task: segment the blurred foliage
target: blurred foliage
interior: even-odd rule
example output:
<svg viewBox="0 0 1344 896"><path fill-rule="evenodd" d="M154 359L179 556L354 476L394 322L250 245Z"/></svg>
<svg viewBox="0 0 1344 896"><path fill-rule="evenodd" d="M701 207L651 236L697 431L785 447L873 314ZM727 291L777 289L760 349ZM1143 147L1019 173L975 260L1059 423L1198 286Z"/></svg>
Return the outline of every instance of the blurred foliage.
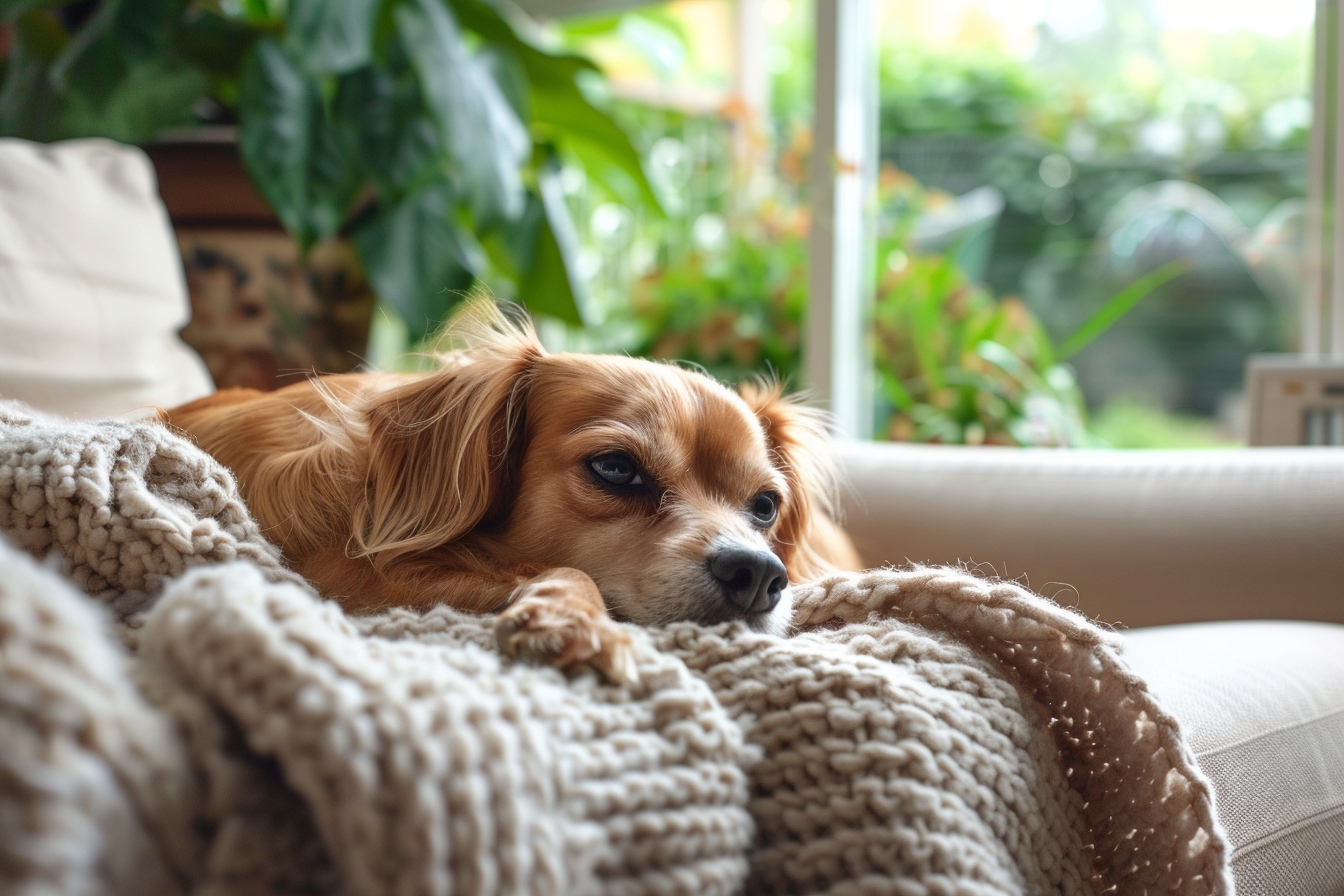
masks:
<svg viewBox="0 0 1344 896"><path fill-rule="evenodd" d="M1024 136L1063 152L1091 159L1139 154L1173 155L1193 164L1213 153L1304 149L1310 125L1310 34L1260 34L1243 31L1162 31L1142 5L1129 0L1099 0L1104 24L1087 34L1062 37L1040 25L1030 59L986 40L953 46L934 45L922 35L884 30L879 36L879 95L882 137L933 135ZM772 117L780 131L811 119L813 40L811 3L793 2L790 18L772 30Z"/></svg>
<svg viewBox="0 0 1344 896"><path fill-rule="evenodd" d="M595 225L584 229L598 275L613 297L601 347L696 364L721 380L736 381L765 370L795 380L801 364L799 338L806 309L806 171L811 142L805 127L780 115L772 164L763 159L726 171L728 130L690 115L629 104L621 109L669 210L668 218L652 227L596 202L584 202ZM936 253L915 252L912 231L921 214L953 198L888 165L882 178L880 239L872 327L883 435L894 439L979 444L1048 445L1101 445L1089 428L1087 406L1066 359L1106 331L1161 284L1181 273L1183 266L1161 270L1108 297L1067 337L1056 343L1024 302L1014 297L999 299L957 267L960 244ZM883 55L883 138L970 135L978 141L1010 140L1046 99L1046 90L1027 67L1004 56L975 55L953 60L912 49ZM807 90L794 90L786 73L775 80L776 109L796 113L808 103ZM585 24L578 37L629 30L629 14ZM1025 178L1038 183L1039 154ZM726 124L747 124L725 108Z"/></svg>
<svg viewBox="0 0 1344 896"><path fill-rule="evenodd" d="M897 441L1046 446L1089 446L1103 443L1088 430L1086 404L1071 371L1036 318L1016 297L998 300L969 281L948 255L910 255L893 240L884 240L886 268L880 273L871 327L879 386L887 407L882 435ZM624 347L634 355L693 362L721 380L735 382L764 371L795 379L801 363L799 337L806 308L806 236L796 227L767 222L752 236L737 234L719 258L697 252L675 268L657 269L638 282L624 324L636 336ZM1080 332L1079 349L1133 305L1134 293L1126 292ZM1155 287L1155 282L1141 283L1139 299Z"/></svg>
<svg viewBox="0 0 1344 896"><path fill-rule="evenodd" d="M1206 186L1249 225L1304 189L1308 51L1299 31L1278 35L1165 28L1151 4L1101 0L1085 13L1097 22L1067 34L1042 20L1028 40L999 40L989 6L890 14L891 22L941 21L938 39L915 27L880 31L880 134L883 158L905 174L903 187L884 191L874 339L889 436L950 441L1047 444L1095 444L1077 377L1092 390L1109 376L1133 373L1132 346L1179 383L1157 400L1205 408L1237 388L1244 351L1269 349L1276 335L1238 311L1268 305L1235 257L1185 266L1117 267L1098 237L1107 214L1138 187L1173 178ZM812 113L812 2L772 4L764 58L771 75L770 157L725 176L726 138L708 153L687 125L666 112L644 109L627 119L669 201L682 207L656 226L631 218L620 227L591 228L619 349L693 361L726 380L766 366L789 376L798 366L796 335L804 309L807 129ZM987 184L1006 199L987 269L971 263L970 242L921 253L909 229L912 217ZM658 49L657 44L695 41L667 5L602 19L598 27L607 37L619 33L665 84L685 84L687 70L654 63L690 59L692 47ZM726 106L720 114L732 126L759 127ZM1241 341L1222 338L1223 319L1235 319ZM594 221L619 217L598 207ZM695 194L698 185L710 185L709 200ZM1101 349L1082 348L1105 333Z"/></svg>
<svg viewBox="0 0 1344 896"><path fill-rule="evenodd" d="M1041 326L1019 300L1010 298L997 303L989 294L969 282L948 257L908 255L895 249L897 261L880 277L873 323L880 390L893 408L886 435L893 440L961 444L1041 445L1087 445L1093 442L1086 430L1086 406L1067 366L1054 361L1053 347Z"/></svg>
<svg viewBox="0 0 1344 896"><path fill-rule="evenodd" d="M1017 60L995 54L945 57L919 46L894 48L879 55L880 131L884 138L926 134L972 134L992 136L1021 131L1031 114L1042 106L1046 94L1035 71Z"/></svg>
<svg viewBox="0 0 1344 896"><path fill-rule="evenodd" d="M1120 320L1157 287L1183 273L1186 266L1175 263L1134 282L1111 298L1075 332L1057 345L1020 298L997 299L968 280L948 255L915 255L893 247L887 256L887 270L880 272L873 321L879 386L893 409L886 435L893 440L943 443L1086 447L1104 444L1088 427L1087 405L1067 360Z"/></svg>
<svg viewBox="0 0 1344 896"><path fill-rule="evenodd" d="M1213 153L1304 149L1310 122L1309 90L1312 50L1310 29L1273 34L1240 29L1161 27L1152 5L1125 0L1099 0L1097 27L1070 35L1044 27L1030 65L1046 89L1045 102L1026 119L1026 132L1084 156L1124 155L1135 151L1179 157L1192 164ZM1262 14L1267 21L1277 14L1267 6Z"/></svg>
<svg viewBox="0 0 1344 896"><path fill-rule="evenodd" d="M1126 449L1178 449L1239 447L1245 444L1225 435L1214 422L1205 417L1191 414L1174 414L1157 410L1139 398L1117 399L1106 404L1093 415L1091 425L1093 432L1110 447Z"/></svg>
<svg viewBox="0 0 1344 896"><path fill-rule="evenodd" d="M541 313L579 324L587 317L583 279L576 269L577 237L558 180L562 161L581 168L629 204L658 209L639 156L623 130L591 99L584 83L601 75L586 57L549 48L512 6L479 0L193 0L0 0L0 22L15 24L0 89L0 134L47 141L89 135L141 143L172 127L204 122L237 123L241 156L253 183L303 249L337 234L351 238L378 296L401 313L415 338L431 330L477 279Z"/></svg>
<svg viewBox="0 0 1344 896"><path fill-rule="evenodd" d="M1088 428L1087 406L1065 359L1104 332L1158 286L1184 271L1176 264L1140 280L1112 298L1070 338L1057 346L1027 307L1017 298L998 299L968 279L955 263L956 247L941 255L909 252L911 229L926 205L946 199L890 167L884 173L880 200L884 223L878 249L877 289L872 321L873 347L883 410L882 436L900 441L1045 446L1086 446L1103 444ZM791 380L799 373L807 287L806 212L786 199L788 185L782 185L748 217L739 218L728 240L715 251L695 246L675 265L658 265L635 282L629 307L616 312L610 331L621 335L616 346L637 355L690 362L729 383L766 371Z"/></svg>
<svg viewBox="0 0 1344 896"><path fill-rule="evenodd" d="M773 206L762 208L758 219L734 230L720 251L691 250L676 265L658 266L635 282L628 310L616 314L633 338L627 348L634 354L656 358L685 360L700 366L721 381L738 382L765 371L796 382L801 358L801 334L807 299L806 219L800 213Z"/></svg>

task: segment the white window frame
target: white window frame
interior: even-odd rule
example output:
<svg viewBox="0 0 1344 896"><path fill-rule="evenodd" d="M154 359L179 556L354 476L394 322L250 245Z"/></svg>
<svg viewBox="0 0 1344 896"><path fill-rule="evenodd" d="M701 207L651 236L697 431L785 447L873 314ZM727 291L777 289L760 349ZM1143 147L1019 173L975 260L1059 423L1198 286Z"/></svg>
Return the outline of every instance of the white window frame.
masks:
<svg viewBox="0 0 1344 896"><path fill-rule="evenodd" d="M815 113L810 177L809 294L803 344L806 386L832 413L837 436L859 439L872 437L874 409L874 367L868 327L874 292L878 150L878 80L876 42L877 18L873 0L816 0L816 32Z"/></svg>
<svg viewBox="0 0 1344 896"><path fill-rule="evenodd" d="M1344 206L1344 70L1339 64L1344 55L1344 21L1339 0L1318 0L1316 5L1313 116L1309 154L1308 290L1302 309L1300 352L1310 358L1344 360L1344 223L1338 218Z"/></svg>

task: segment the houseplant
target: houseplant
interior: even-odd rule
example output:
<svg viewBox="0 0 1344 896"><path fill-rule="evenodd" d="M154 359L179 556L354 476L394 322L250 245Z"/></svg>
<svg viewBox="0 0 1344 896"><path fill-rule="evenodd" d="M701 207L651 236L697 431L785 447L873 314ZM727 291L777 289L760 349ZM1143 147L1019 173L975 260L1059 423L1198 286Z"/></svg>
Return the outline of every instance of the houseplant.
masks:
<svg viewBox="0 0 1344 896"><path fill-rule="evenodd" d="M556 176L562 158L575 161L619 195L657 207L640 160L623 131L590 99L581 82L599 73L584 57L544 47L531 22L506 3L487 0L95 0L0 0L0 19L10 34L0 93L0 134L45 140L97 135L140 144L169 128L207 120L235 123L241 160L253 184L304 253L334 235L348 237L375 292L404 317L413 338L437 326L474 280L526 302L531 311L578 323L585 317L584 293L574 268L573 229Z"/></svg>

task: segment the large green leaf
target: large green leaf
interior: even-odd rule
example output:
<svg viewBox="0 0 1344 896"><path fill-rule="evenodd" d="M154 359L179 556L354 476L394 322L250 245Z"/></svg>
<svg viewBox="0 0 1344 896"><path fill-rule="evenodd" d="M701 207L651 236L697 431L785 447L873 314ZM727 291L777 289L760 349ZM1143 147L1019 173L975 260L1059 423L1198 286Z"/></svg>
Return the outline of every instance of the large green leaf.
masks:
<svg viewBox="0 0 1344 896"><path fill-rule="evenodd" d="M499 44L537 46L538 42L533 33L536 29L535 23L513 3L500 4L492 0L448 0L462 26L474 32L486 41Z"/></svg>
<svg viewBox="0 0 1344 896"><path fill-rule="evenodd" d="M661 29L673 36L684 45L690 44L690 36L683 22L667 7L654 7L619 11L604 15L592 15L578 16L559 23L564 34L571 37L592 37L609 36L620 33L629 20L638 20Z"/></svg>
<svg viewBox="0 0 1344 896"><path fill-rule="evenodd" d="M334 114L339 120L358 122L354 137L362 168L369 173L381 198L394 203L418 186L443 177L444 156L434 124L425 112L417 83L409 72L395 74L387 68L365 67L340 79L334 103Z"/></svg>
<svg viewBox="0 0 1344 896"><path fill-rule="evenodd" d="M248 21L257 22L269 22L278 20L281 16L281 11L275 7L283 5L284 0L241 0L240 6L244 15Z"/></svg>
<svg viewBox="0 0 1344 896"><path fill-rule="evenodd" d="M471 234L457 223L453 213L457 195L450 185L441 183L422 189L358 229L353 236L370 283L381 300L396 308L406 321L413 340L421 339L441 325L485 262Z"/></svg>
<svg viewBox="0 0 1344 896"><path fill-rule="evenodd" d="M575 325L585 325L595 322L585 282L576 269L579 251L577 234L565 200L558 172L550 165L538 173L538 193L531 197L529 211L530 239L523 243L527 250L526 257L519 257L518 299L533 313L548 315Z"/></svg>
<svg viewBox="0 0 1344 896"><path fill-rule="evenodd" d="M452 12L437 0L410 0L394 10L397 32L418 75L422 92L448 155L460 173L462 185L479 226L488 226L501 220L516 218L523 211L525 198L520 169L532 149L526 130L481 61L468 50Z"/></svg>
<svg viewBox="0 0 1344 896"><path fill-rule="evenodd" d="M382 0L289 0L287 9L286 40L293 52L312 72L339 73L351 71L367 64L371 59L375 18Z"/></svg>
<svg viewBox="0 0 1344 896"><path fill-rule="evenodd" d="M242 159L253 181L287 229L306 250L316 239L336 233L363 181L354 160L353 122L332 123L322 99L321 85L305 74L286 48L270 37L260 40L244 68L241 87L239 142Z"/></svg>
<svg viewBox="0 0 1344 896"><path fill-rule="evenodd" d="M533 133L540 140L553 142L575 156L590 174L614 192L632 201L639 201L656 213L662 214L661 203L645 172L642 159L625 132L607 115L592 104L576 86L550 80L545 76L533 75Z"/></svg>
<svg viewBox="0 0 1344 896"><path fill-rule="evenodd" d="M477 56L487 74L498 85L502 95L508 101L521 123L531 119L531 96L529 80L526 70L514 52L500 45L488 44L478 49Z"/></svg>
<svg viewBox="0 0 1344 896"><path fill-rule="evenodd" d="M617 194L642 202L658 214L662 211L660 200L648 179L640 154L625 131L605 112L595 106L579 86L579 78L600 76L600 70L589 59L572 53L547 51L528 38L526 22L509 19L499 8L485 0L453 0L464 25L487 41L509 47L517 56L527 74L532 89L531 126L534 139L557 144L579 160L589 174Z"/></svg>

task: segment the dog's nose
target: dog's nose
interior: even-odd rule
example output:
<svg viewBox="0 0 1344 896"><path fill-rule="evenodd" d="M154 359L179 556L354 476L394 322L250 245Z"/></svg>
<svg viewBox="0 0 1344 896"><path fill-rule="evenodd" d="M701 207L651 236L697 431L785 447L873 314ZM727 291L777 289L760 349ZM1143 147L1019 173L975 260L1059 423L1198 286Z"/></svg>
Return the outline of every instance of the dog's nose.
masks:
<svg viewBox="0 0 1344 896"><path fill-rule="evenodd" d="M735 546L720 549L711 556L709 562L710 571L721 584L728 602L743 614L755 614L768 612L774 609L788 583L787 572L782 562L771 552Z"/></svg>

